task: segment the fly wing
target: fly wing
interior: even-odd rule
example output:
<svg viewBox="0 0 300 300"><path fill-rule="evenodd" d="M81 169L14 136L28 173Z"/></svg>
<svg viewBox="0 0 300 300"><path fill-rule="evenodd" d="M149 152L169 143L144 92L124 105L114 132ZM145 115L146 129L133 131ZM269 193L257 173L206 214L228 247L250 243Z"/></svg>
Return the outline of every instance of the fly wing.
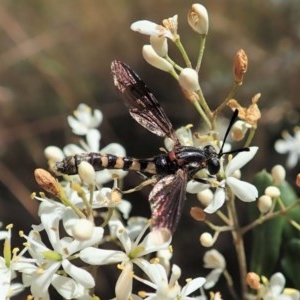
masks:
<svg viewBox="0 0 300 300"><path fill-rule="evenodd" d="M154 187L149 196L149 201L151 205L152 215L152 228L168 228L173 234L177 226L182 213L183 207L186 197L187 173L180 169L175 173L162 178Z"/></svg>
<svg viewBox="0 0 300 300"><path fill-rule="evenodd" d="M124 100L125 103L128 108L131 115L137 122L150 131L155 134L162 137L169 137L174 140L176 144L180 144L177 138L172 125L169 119L153 94L146 85L134 71L126 64L120 61L114 60L111 65L111 69L113 74L114 85L117 87L118 91L125 95Z"/></svg>

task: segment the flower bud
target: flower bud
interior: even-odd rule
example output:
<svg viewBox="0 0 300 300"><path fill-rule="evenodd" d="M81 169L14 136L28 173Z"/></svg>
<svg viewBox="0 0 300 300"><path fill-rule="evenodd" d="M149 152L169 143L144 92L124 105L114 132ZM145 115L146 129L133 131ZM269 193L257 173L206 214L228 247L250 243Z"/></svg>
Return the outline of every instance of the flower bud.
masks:
<svg viewBox="0 0 300 300"><path fill-rule="evenodd" d="M145 60L151 65L163 71L168 72L174 72L174 69L172 65L166 60L158 55L151 45L144 45L142 49L142 53Z"/></svg>
<svg viewBox="0 0 300 300"><path fill-rule="evenodd" d="M278 197L282 194L281 193L279 189L277 188L279 187L273 186L268 186L265 190L265 194L271 197L271 198Z"/></svg>
<svg viewBox="0 0 300 300"><path fill-rule="evenodd" d="M207 35L208 31L209 23L208 14L206 9L203 5L196 3L195 5L194 3L188 13L188 22L192 29L198 33L200 34Z"/></svg>
<svg viewBox="0 0 300 300"><path fill-rule="evenodd" d="M197 90L200 88L198 78L198 74L194 69L190 68L185 68L180 72L179 79L179 83L182 88L188 91L192 92Z"/></svg>
<svg viewBox="0 0 300 300"><path fill-rule="evenodd" d="M79 164L78 169L78 173L81 179L85 184L90 185L94 185L95 183L95 175L96 177L95 171L92 165L89 163L85 161L83 161Z"/></svg>
<svg viewBox="0 0 300 300"><path fill-rule="evenodd" d="M166 243L171 242L169 241L173 238L172 237L170 230L166 228L160 228L152 231L148 234L149 242L151 245L155 245L159 246Z"/></svg>
<svg viewBox="0 0 300 300"><path fill-rule="evenodd" d="M260 289L261 285L260 283L260 279L258 275L257 274L253 272L249 272L248 274L247 272L246 278L246 282L249 287L256 290Z"/></svg>
<svg viewBox="0 0 300 300"><path fill-rule="evenodd" d="M56 162L61 161L63 160L64 156L64 155L61 149L55 146L49 146L45 148L44 153L44 154L48 161L48 165L50 170L54 172L55 172L55 166Z"/></svg>
<svg viewBox="0 0 300 300"><path fill-rule="evenodd" d="M207 232L205 232L201 234L200 238L200 242L203 247L211 247L214 243L214 242L213 238L211 234Z"/></svg>
<svg viewBox="0 0 300 300"><path fill-rule="evenodd" d="M272 174L273 180L275 185L279 185L285 180L286 172L283 166L281 165L276 165L272 168L271 172L271 176Z"/></svg>
<svg viewBox="0 0 300 300"><path fill-rule="evenodd" d="M240 141L244 138L247 131L249 127L252 127L249 124L241 120L237 120L232 127L231 132L231 136L234 141Z"/></svg>
<svg viewBox="0 0 300 300"><path fill-rule="evenodd" d="M226 266L226 262L224 256L218 251L214 249L207 251L204 255L203 259L205 264L204 266L205 268L214 269L219 268L224 269Z"/></svg>
<svg viewBox="0 0 300 300"><path fill-rule="evenodd" d="M35 169L34 173L35 179L39 186L44 189L44 190L57 197L59 197L60 193L60 190L59 185L55 178L47 171L43 169L39 168L37 169Z"/></svg>
<svg viewBox="0 0 300 300"><path fill-rule="evenodd" d="M168 52L168 47L167 38L163 36L150 36L150 43L153 48L158 55L162 57L166 57Z"/></svg>
<svg viewBox="0 0 300 300"><path fill-rule="evenodd" d="M72 231L73 237L80 241L82 241L89 240L91 237L93 233L94 225L90 220L86 219L79 219L75 224L72 229Z"/></svg>
<svg viewBox="0 0 300 300"><path fill-rule="evenodd" d="M234 72L235 82L240 85L243 83L243 78L245 73L246 73L248 65L248 58L246 54L243 49L240 49L236 54L234 58L234 64L233 68Z"/></svg>
<svg viewBox="0 0 300 300"><path fill-rule="evenodd" d="M47 160L52 161L59 161L63 160L64 156L64 155L61 149L55 146L49 146L45 148L44 153Z"/></svg>
<svg viewBox="0 0 300 300"><path fill-rule="evenodd" d="M206 219L206 215L202 209L198 207L192 207L190 210L190 214L193 218L194 219L197 221L204 221Z"/></svg>
<svg viewBox="0 0 300 300"><path fill-rule="evenodd" d="M268 212L271 209L272 205L272 198L268 195L261 195L263 196L259 197L257 205L258 205L258 208L260 212L264 214Z"/></svg>
<svg viewBox="0 0 300 300"><path fill-rule="evenodd" d="M213 198L213 193L210 189L206 189L197 193L197 198L204 207L208 206L211 202Z"/></svg>

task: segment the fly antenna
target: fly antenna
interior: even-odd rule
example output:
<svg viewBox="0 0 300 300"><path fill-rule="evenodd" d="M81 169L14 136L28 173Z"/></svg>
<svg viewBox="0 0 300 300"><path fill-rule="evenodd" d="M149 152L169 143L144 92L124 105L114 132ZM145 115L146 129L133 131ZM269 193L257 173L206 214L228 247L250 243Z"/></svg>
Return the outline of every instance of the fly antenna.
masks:
<svg viewBox="0 0 300 300"><path fill-rule="evenodd" d="M224 152L223 151L224 146L229 133L233 125L237 118L239 112L238 109L234 109L236 110L234 111L227 129L225 133L222 145L218 155L220 159L220 157L225 154L231 154L239 152L247 151L251 150L247 147L246 147L238 149L232 151Z"/></svg>

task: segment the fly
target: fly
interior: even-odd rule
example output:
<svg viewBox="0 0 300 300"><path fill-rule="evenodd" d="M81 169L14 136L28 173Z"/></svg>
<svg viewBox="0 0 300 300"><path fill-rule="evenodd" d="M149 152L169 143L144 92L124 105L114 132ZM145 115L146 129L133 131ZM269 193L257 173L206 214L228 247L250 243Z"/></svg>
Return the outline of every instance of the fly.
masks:
<svg viewBox="0 0 300 300"><path fill-rule="evenodd" d="M202 169L207 169L210 175L216 175L220 169L220 158L224 153L223 151L224 142L218 154L212 145L208 145L201 149L191 146L187 146L181 145L177 136L169 119L153 94L135 72L125 63L116 60L111 63L114 84L120 93L124 95L124 100L125 104L128 108L130 115L141 125L153 133L163 138L168 137L174 142L174 146L172 150L168 152L159 154L153 157L145 159L140 159L129 157L119 157L111 154L89 153L79 154L67 157L63 161L57 162L55 168L57 172L70 175L78 174L78 165L83 161L90 163L96 171L104 169L119 169L135 171L143 174L147 176L155 175L158 179L149 195L149 201L151 206L152 216L152 228L167 228L173 233L177 227L183 208L184 203L186 199L186 189L187 181L194 178L195 174ZM225 140L238 114L236 109L225 134ZM247 147L233 152L248 151Z"/></svg>

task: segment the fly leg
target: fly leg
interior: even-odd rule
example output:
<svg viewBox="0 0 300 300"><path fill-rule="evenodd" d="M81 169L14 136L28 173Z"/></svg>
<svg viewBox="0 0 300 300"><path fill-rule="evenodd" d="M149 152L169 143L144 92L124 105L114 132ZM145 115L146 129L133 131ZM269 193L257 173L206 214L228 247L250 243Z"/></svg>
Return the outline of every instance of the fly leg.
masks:
<svg viewBox="0 0 300 300"><path fill-rule="evenodd" d="M124 191L121 192L124 194L126 194L138 191L142 189L146 186L150 185L154 185L156 182L157 184L158 178L159 180L158 176L153 176L150 178L148 178L142 182L142 183L135 187L131 189Z"/></svg>

